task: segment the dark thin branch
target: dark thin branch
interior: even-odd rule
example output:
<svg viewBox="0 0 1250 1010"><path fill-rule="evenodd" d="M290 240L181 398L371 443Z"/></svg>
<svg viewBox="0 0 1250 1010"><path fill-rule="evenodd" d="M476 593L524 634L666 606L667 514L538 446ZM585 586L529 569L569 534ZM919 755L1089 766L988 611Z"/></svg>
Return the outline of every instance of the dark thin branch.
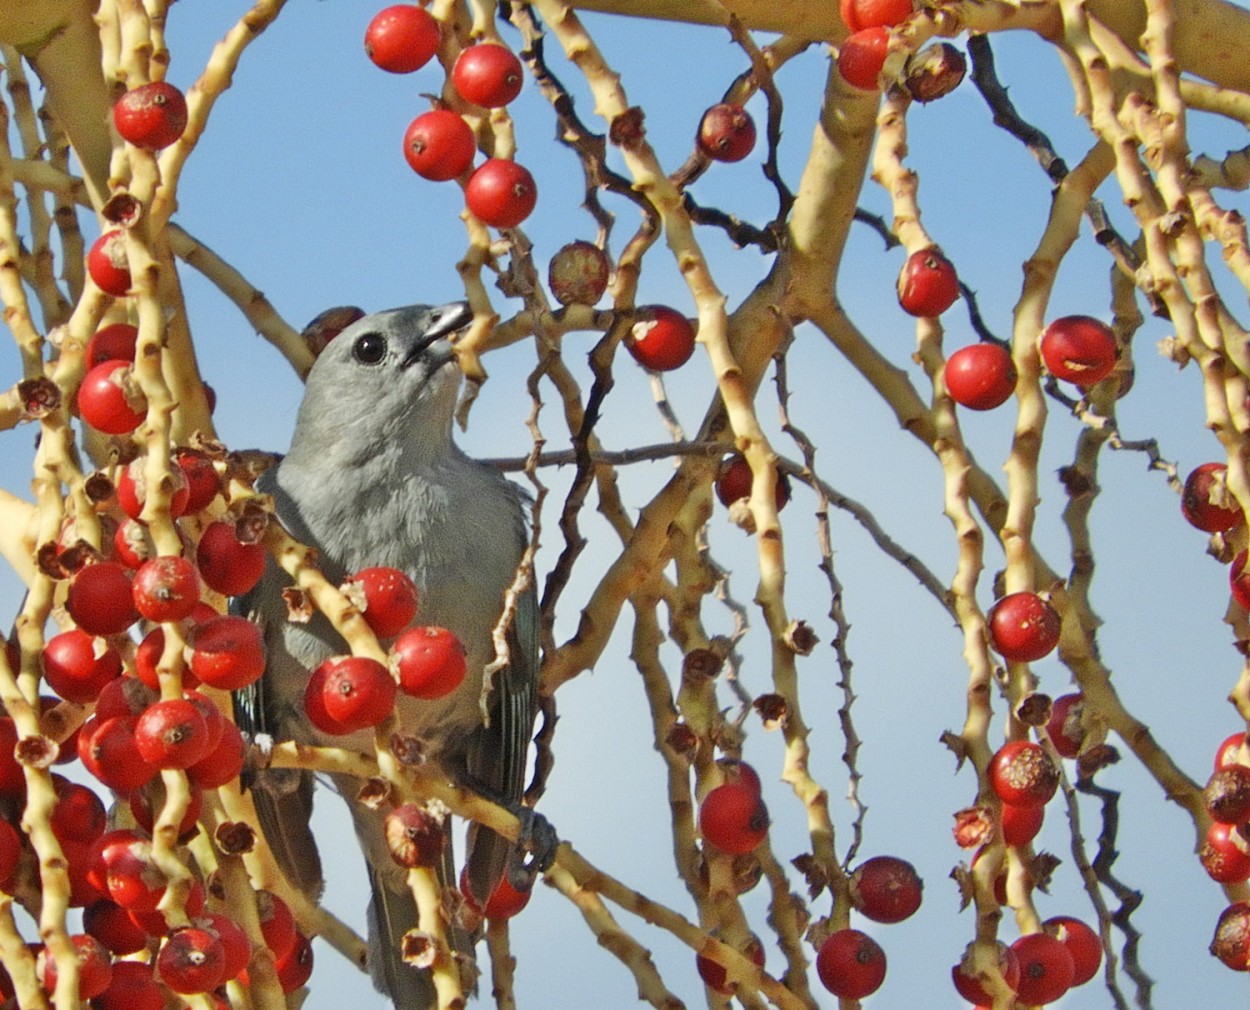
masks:
<svg viewBox="0 0 1250 1010"><path fill-rule="evenodd" d="M883 217L861 208L857 207L854 214L854 220L870 227L880 236L887 250L901 246L901 242L886 223Z"/></svg>
<svg viewBox="0 0 1250 1010"><path fill-rule="evenodd" d="M997 336L988 328L980 312L975 293L965 282L959 280L958 285L966 305L971 326L981 341L998 344L1002 346L1009 346L1008 342Z"/></svg>
<svg viewBox="0 0 1250 1010"><path fill-rule="evenodd" d="M682 193L684 207L691 219L697 224L714 226L722 229L737 247L757 246L763 253L773 253L779 249L778 235L772 229L761 229L726 212L715 208L706 208L700 205L689 192Z"/></svg>

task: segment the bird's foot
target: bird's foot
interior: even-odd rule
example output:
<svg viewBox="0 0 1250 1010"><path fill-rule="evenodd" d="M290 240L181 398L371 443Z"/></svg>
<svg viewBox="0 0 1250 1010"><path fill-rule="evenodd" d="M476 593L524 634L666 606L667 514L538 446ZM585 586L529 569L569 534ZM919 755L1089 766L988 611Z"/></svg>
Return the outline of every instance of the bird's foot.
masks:
<svg viewBox="0 0 1250 1010"><path fill-rule="evenodd" d="M544 816L527 807L518 807L515 812L520 822L520 831L506 870L509 881L517 890L526 891L531 888L537 875L549 869L554 862L559 839L555 829Z"/></svg>

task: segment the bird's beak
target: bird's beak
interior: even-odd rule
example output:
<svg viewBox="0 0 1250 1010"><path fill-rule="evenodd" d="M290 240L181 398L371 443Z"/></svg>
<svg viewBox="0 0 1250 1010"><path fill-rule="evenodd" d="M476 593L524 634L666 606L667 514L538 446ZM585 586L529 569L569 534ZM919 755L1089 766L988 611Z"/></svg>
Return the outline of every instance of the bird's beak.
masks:
<svg viewBox="0 0 1250 1010"><path fill-rule="evenodd" d="M432 322L401 363L401 368L406 369L417 362L430 346L437 341L468 326L474 315L466 302L454 302L432 309Z"/></svg>

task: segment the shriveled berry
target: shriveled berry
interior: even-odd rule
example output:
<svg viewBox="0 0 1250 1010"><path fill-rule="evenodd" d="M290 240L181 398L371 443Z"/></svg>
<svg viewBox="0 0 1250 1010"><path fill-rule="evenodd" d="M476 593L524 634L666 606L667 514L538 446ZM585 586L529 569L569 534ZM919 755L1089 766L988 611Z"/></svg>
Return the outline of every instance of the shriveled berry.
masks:
<svg viewBox="0 0 1250 1010"><path fill-rule="evenodd" d="M851 900L855 908L868 918L878 923L893 923L903 921L916 912L922 901L923 883L911 862L892 856L884 855L870 858L859 865L852 873L849 881Z"/></svg>
<svg viewBox="0 0 1250 1010"><path fill-rule="evenodd" d="M1211 817L1218 822L1235 826L1250 821L1250 768L1239 764L1233 764L1215 772L1208 781L1203 794L1204 804Z"/></svg>
<svg viewBox="0 0 1250 1010"><path fill-rule="evenodd" d="M611 271L611 265L605 253L593 243L582 240L578 240L565 245L553 257L548 266L548 284L554 297L563 305L577 304L591 306L598 302L606 290Z"/></svg>
<svg viewBox="0 0 1250 1010"><path fill-rule="evenodd" d="M1229 905L1220 914L1212 941L1209 948L1211 954L1223 962L1226 966L1235 971L1250 971L1250 902L1240 901Z"/></svg>
<svg viewBox="0 0 1250 1010"><path fill-rule="evenodd" d="M391 810L386 816L384 822L384 831L389 852L396 863L406 868L419 867L432 867L439 864L446 842L446 835L442 820L415 803L405 803Z"/></svg>

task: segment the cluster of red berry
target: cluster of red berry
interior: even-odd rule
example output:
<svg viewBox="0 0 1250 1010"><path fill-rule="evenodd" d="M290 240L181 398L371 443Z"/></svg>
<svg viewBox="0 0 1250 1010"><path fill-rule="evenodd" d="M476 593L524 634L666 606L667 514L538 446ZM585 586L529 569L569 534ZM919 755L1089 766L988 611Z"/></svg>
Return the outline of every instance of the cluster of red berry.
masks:
<svg viewBox="0 0 1250 1010"><path fill-rule="evenodd" d="M770 820L761 795L761 782L755 770L743 761L721 761L724 780L705 794L698 811L698 826L705 843L730 856L747 856L767 838ZM853 869L847 882L851 906L871 921L888 924L902 921L914 914L921 904L923 884L911 863L893 856L874 856ZM826 989L841 999L861 999L876 991L885 979L886 955L874 938L857 929L845 928L831 931L820 944L816 962L817 972ZM732 993L725 967L713 958L699 954L696 964L706 985L717 992ZM743 947L743 953L761 967L765 962L763 943L753 934Z"/></svg>
<svg viewBox="0 0 1250 1010"><path fill-rule="evenodd" d="M464 188L467 208L482 222L495 228L515 228L531 214L537 201L537 187L530 172L513 160L491 157L470 172L478 146L472 129L462 116L445 107L437 107L415 118L405 132L402 150L414 172L431 181L448 181L468 175ZM439 23L427 10L407 3L384 8L370 21L365 34L365 49L370 59L383 70L398 74L412 73L424 67L436 54L442 38ZM522 64L508 48L495 42L480 42L461 51L453 66L450 81L457 95L468 104L484 109L503 108L519 95L524 79Z"/></svg>

